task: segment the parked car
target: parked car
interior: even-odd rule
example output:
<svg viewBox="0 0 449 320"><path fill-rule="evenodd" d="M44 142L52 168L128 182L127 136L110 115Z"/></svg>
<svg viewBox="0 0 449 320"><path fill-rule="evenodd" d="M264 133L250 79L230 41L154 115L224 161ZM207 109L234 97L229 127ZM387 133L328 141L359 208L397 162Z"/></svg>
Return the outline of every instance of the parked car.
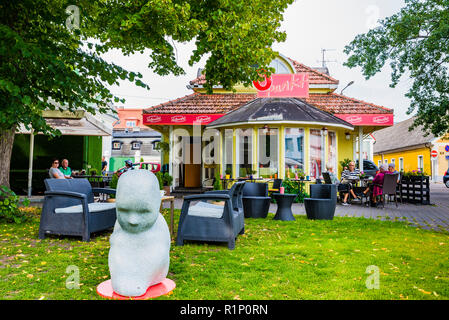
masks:
<svg viewBox="0 0 449 320"><path fill-rule="evenodd" d="M375 163L373 161L364 159L363 162L363 171L366 175L374 177L379 169ZM356 164L356 168L359 168L359 162L357 159Z"/></svg>
<svg viewBox="0 0 449 320"><path fill-rule="evenodd" d="M443 177L443 181L447 188L449 188L449 167L448 169L445 173Z"/></svg>

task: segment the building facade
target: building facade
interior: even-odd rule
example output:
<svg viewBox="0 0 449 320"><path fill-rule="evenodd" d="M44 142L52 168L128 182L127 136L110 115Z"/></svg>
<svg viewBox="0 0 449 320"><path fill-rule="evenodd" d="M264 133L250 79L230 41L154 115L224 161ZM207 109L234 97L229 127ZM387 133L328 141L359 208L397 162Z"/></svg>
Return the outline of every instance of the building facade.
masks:
<svg viewBox="0 0 449 320"><path fill-rule="evenodd" d="M389 125L393 124L393 110L334 93L340 82L327 74L281 55L270 64L277 71L272 78L277 79L292 77L289 87L294 87L298 78L304 79L300 87L308 90L300 96L292 95L284 98L265 96L255 87L235 86L235 92L226 91L218 85L210 95L204 90L205 75L201 75L190 83L187 87L193 90L192 94L144 110L143 123L161 133L163 142L168 143L169 149L161 155L163 163L169 165L169 170L173 177L173 187L198 187L213 176L223 176L228 175L234 178L250 175L263 178L277 177L281 178L292 177L300 170L314 180L320 176L327 163L332 163L337 173L342 173L338 162L346 158L355 159L360 150L364 154L362 141L365 135Z"/></svg>

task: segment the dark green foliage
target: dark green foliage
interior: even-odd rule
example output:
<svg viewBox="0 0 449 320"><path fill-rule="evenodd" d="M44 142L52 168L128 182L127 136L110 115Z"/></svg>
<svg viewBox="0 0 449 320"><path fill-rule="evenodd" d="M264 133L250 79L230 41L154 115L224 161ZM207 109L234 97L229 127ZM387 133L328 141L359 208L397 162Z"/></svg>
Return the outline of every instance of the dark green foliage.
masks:
<svg viewBox="0 0 449 320"><path fill-rule="evenodd" d="M22 203L19 197L11 190L5 186L0 186L0 219L8 222L19 223L25 222L29 217L26 212L19 209L19 205L29 206L29 200L25 199Z"/></svg>
<svg viewBox="0 0 449 320"><path fill-rule="evenodd" d="M448 132L449 126L449 75L448 71L449 61L449 0L405 0L406 6L396 14L381 21L379 26L362 35L358 35L345 49L345 53L350 55L345 65L349 67L361 67L364 76L368 79L381 71L388 61L392 71L390 87L396 87L402 77L406 81L411 80L411 86L406 96L412 100L407 113L417 115L412 128L422 125L424 130L437 136Z"/></svg>
<svg viewBox="0 0 449 320"><path fill-rule="evenodd" d="M296 197L294 202L297 203L302 203L304 202L304 198L308 198L309 194L305 192L305 183L300 183L297 181L292 180L287 178L282 181L282 187L284 187L284 193L289 194L298 194L300 190L298 189L301 188L301 194L297 197Z"/></svg>
<svg viewBox="0 0 449 320"><path fill-rule="evenodd" d="M343 171L345 167L348 168L349 164L352 160L351 160L347 158L345 158L345 159L339 162L341 166L341 167Z"/></svg>

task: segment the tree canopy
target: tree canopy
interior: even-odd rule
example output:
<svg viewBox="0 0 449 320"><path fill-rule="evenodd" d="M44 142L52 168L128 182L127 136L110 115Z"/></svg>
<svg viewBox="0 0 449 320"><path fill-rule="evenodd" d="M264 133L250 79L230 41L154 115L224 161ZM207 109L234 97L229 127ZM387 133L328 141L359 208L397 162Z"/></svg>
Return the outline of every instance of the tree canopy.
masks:
<svg viewBox="0 0 449 320"><path fill-rule="evenodd" d="M179 75L185 73L177 63L172 41L185 42L194 40L197 46L188 62L192 65L204 56L208 56L205 68L209 88L218 83L229 89L237 82L248 84L258 76L255 66L266 67L276 55L271 48L272 42L285 40L285 33L279 31L283 11L294 0L229 0L213 1L191 0L126 0L76 1L75 11L66 10L73 2L61 0L27 0L11 1L1 0L0 5L0 96L1 102L0 127L7 129L19 124L31 125L37 131L50 131L41 115L44 109L53 109L64 106L72 110L81 108L94 113L93 105L98 106L100 112L107 112L110 104L119 101L106 86L116 84L122 78L149 89L149 85L142 82L140 73L126 70L115 64L106 62L99 56L111 49L120 49L126 55L150 49L149 67L160 75L174 74Z"/></svg>
<svg viewBox="0 0 449 320"><path fill-rule="evenodd" d="M422 125L424 130L437 136L444 134L449 131L449 76L448 71L449 55L449 0L405 0L406 5L397 13L379 22L379 26L364 34L358 35L345 49L345 53L350 55L345 65L351 67L361 67L366 80L377 74L388 62L392 69L391 82L390 86L394 88L404 77L409 77L412 81L412 85L406 96L412 99L407 114L417 114L412 128Z"/></svg>
<svg viewBox="0 0 449 320"><path fill-rule="evenodd" d="M269 73L268 65L277 54L270 47L276 41L284 41L287 35L279 30L283 12L293 0L219 0L215 1L193 0L80 0L75 2L64 0L0 0L0 163L7 163L0 171L0 184L9 184L9 164L15 128L21 124L38 132L57 134L57 132L47 125L42 115L43 110L65 109L71 111L83 109L89 112L109 112L111 104L124 101L114 96L108 87L126 79L149 90L149 84L143 83L141 73L126 70L101 58L102 54L112 49L119 49L126 55L150 50L148 68L160 75L174 74L179 75L185 73L176 60L174 41L181 42L195 41L196 47L189 60L190 66L206 56L207 90L211 90L213 85L219 84L230 90L238 82L248 85L255 79L262 79L258 72L264 68L263 73Z"/></svg>

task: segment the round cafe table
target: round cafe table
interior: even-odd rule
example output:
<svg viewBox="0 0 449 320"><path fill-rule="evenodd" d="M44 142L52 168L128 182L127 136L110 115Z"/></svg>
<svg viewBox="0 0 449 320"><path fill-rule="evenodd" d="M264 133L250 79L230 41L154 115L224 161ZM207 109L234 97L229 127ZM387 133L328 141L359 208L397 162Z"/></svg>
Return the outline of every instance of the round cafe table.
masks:
<svg viewBox="0 0 449 320"><path fill-rule="evenodd" d="M297 195L295 194L289 194L273 193L272 195L273 197L276 201L278 207L277 210L275 217L273 218L274 220L289 221L295 221L295 219L292 212L291 207Z"/></svg>

